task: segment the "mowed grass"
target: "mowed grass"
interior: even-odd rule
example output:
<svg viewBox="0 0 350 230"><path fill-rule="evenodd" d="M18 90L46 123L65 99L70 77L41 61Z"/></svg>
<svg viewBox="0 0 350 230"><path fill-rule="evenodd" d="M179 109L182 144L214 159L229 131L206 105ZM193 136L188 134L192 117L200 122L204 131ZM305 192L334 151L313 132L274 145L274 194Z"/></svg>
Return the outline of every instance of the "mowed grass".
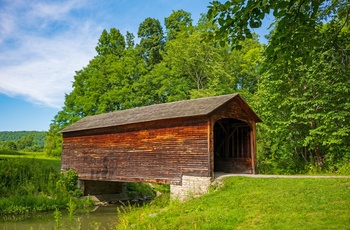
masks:
<svg viewBox="0 0 350 230"><path fill-rule="evenodd" d="M230 177L223 180L224 186L206 195L183 203L173 202L168 205L160 203L132 209L119 215L118 229L243 229L327 229L350 229L350 179L344 178L328 179L315 179L263 178Z"/></svg>
<svg viewBox="0 0 350 230"><path fill-rule="evenodd" d="M61 164L61 160L60 158L50 157L46 156L44 152L27 152L8 150L0 150L0 160L3 159L12 159L16 158L25 159L35 159L55 168L58 170L60 169Z"/></svg>

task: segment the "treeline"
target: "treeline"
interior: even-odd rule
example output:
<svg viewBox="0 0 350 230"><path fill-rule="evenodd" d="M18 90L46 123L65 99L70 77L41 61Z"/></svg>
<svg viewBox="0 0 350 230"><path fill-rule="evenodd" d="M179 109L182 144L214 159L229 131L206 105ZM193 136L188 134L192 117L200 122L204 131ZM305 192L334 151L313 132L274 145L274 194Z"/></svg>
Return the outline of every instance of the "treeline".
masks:
<svg viewBox="0 0 350 230"><path fill-rule="evenodd" d="M261 173L301 173L318 170L336 170L350 161L350 97L346 96L350 89L350 37L347 8L343 1L306 1L299 4L285 1L270 0L264 5L253 5L245 8L245 1L235 5L229 2L224 4L214 1L208 12L208 16L202 15L197 24L193 25L190 13L180 10L165 18L163 27L158 19L147 18L140 24L137 35L140 42L136 45L133 33L127 32L124 37L117 28L103 31L96 46L96 55L87 66L76 72L71 92L65 96L65 104L61 111L55 116L46 139L46 152L53 156L59 156L61 152L61 137L58 131L86 116L154 104L187 99L233 93L240 93L264 121L257 128L258 166ZM250 28L260 27L264 15L271 10L275 13L275 21L266 46L259 43L257 36L251 32Z"/></svg>
<svg viewBox="0 0 350 230"><path fill-rule="evenodd" d="M7 150L19 150L37 152L43 151L44 148L46 132L36 131L4 131L0 132L0 149Z"/></svg>

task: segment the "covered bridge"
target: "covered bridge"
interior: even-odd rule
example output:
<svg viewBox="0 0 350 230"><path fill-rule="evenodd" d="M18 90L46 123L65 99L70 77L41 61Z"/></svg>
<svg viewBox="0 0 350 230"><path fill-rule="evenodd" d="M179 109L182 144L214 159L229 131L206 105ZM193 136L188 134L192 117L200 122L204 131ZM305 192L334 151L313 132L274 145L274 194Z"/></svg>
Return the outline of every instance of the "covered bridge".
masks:
<svg viewBox="0 0 350 230"><path fill-rule="evenodd" d="M256 145L256 122L262 121L238 94L225 95L147 106L86 117L61 131L63 135L62 162L62 170L73 169L77 171L80 182L85 185L85 194L93 191L87 187L96 187L101 181L118 182L150 182L171 184L171 195L180 197L189 192L201 193L206 192L215 172L242 173L255 173Z"/></svg>

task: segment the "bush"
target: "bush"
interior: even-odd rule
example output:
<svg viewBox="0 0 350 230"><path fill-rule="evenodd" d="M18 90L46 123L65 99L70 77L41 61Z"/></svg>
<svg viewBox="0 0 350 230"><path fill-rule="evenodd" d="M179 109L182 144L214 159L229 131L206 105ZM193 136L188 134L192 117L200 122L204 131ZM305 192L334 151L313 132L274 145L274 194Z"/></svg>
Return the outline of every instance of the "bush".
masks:
<svg viewBox="0 0 350 230"><path fill-rule="evenodd" d="M63 178L65 185L67 189L67 191L72 191L76 190L77 186L78 178L77 172L71 169L69 170L65 170L67 171L62 172L63 176Z"/></svg>
<svg viewBox="0 0 350 230"><path fill-rule="evenodd" d="M40 211L47 211L65 207L67 203L72 197L81 197L82 193L76 186L78 177L76 172L73 170L68 170L60 173L60 169L56 166L53 166L50 161L45 160L29 159L22 158L24 159L10 159L0 160L0 215L10 215L27 214ZM78 206L90 206L91 202L90 200L83 199L81 200L75 200Z"/></svg>
<svg viewBox="0 0 350 230"><path fill-rule="evenodd" d="M61 152L62 152L61 148L58 148L54 149L44 149L46 153L47 156L52 157L59 157L61 156Z"/></svg>
<svg viewBox="0 0 350 230"><path fill-rule="evenodd" d="M127 187L128 195L133 198L134 198L139 195L140 196L148 195L152 197L156 196L155 195L155 193L149 183L135 183L129 182L128 184L127 182Z"/></svg>
<svg viewBox="0 0 350 230"><path fill-rule="evenodd" d="M338 170L337 169L337 174L344 175L350 175L350 162L344 165Z"/></svg>

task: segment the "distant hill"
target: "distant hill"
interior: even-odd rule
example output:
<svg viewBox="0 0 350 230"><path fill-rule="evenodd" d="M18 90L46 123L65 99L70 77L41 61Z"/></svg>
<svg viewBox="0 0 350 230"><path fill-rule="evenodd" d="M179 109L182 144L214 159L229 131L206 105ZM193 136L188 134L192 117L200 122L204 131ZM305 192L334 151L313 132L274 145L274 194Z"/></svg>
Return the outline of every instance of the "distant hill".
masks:
<svg viewBox="0 0 350 230"><path fill-rule="evenodd" d="M35 146L39 147L39 149L42 149L44 147L46 132L42 131L0 131L0 145L1 143L10 142L19 143L19 141L23 141L22 142L27 139L31 139L31 135L33 139L32 139L32 143L29 144L32 146L36 145ZM25 147L29 147L31 146L27 146Z"/></svg>

